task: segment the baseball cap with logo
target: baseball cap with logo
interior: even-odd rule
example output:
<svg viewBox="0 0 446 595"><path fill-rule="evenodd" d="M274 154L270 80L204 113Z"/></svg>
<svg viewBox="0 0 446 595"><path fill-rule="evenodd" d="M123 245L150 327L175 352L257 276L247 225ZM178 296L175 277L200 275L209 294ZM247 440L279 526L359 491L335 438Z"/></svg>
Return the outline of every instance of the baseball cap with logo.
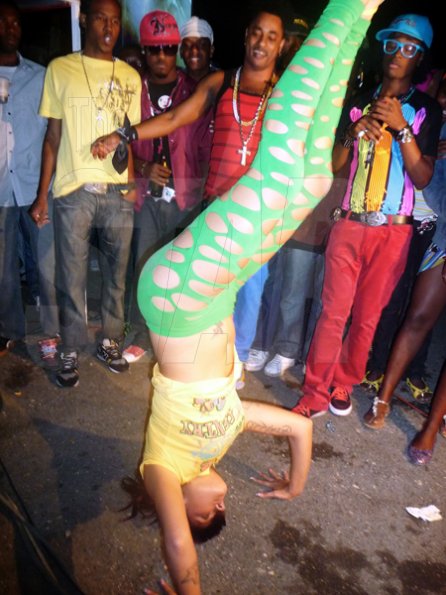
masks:
<svg viewBox="0 0 446 595"><path fill-rule="evenodd" d="M181 40L177 23L173 15L165 11L159 10L155 10L145 15L141 21L140 26L140 45L146 46L179 45Z"/></svg>
<svg viewBox="0 0 446 595"><path fill-rule="evenodd" d="M377 32L376 39L380 41L387 39L392 35L398 33L404 34L423 42L427 48L431 47L433 36L433 32L431 24L428 18L425 16L414 14L406 14L398 17L393 20L388 27Z"/></svg>

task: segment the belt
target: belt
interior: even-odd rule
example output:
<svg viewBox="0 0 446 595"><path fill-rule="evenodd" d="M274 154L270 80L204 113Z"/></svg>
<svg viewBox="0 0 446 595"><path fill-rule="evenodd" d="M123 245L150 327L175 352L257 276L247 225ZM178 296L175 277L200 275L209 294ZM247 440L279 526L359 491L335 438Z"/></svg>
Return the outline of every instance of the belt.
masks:
<svg viewBox="0 0 446 595"><path fill-rule="evenodd" d="M341 218L355 221L374 227L385 225L403 225L412 224L413 220L413 216L399 215L387 215L379 211L375 211L358 213L348 210L344 210L337 206L332 213L332 218L335 222L341 219Z"/></svg>
<svg viewBox="0 0 446 595"><path fill-rule="evenodd" d="M127 191L131 190L137 186L134 182L132 183L123 184L101 183L88 183L84 184L81 188L86 191L93 194L105 194L109 193Z"/></svg>

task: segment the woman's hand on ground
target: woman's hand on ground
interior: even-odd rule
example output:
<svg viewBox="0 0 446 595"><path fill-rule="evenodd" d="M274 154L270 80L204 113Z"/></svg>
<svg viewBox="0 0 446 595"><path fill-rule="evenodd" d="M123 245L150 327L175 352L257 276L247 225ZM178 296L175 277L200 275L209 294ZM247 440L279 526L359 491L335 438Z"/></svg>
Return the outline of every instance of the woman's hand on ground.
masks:
<svg viewBox="0 0 446 595"><path fill-rule="evenodd" d="M261 498L268 499L278 499L289 500L295 497L296 494L291 493L289 489L290 483L288 471L284 471L279 474L274 469L270 468L267 473L259 473L257 477L251 477L250 479L254 482L262 486L269 488L269 491L259 492L256 495Z"/></svg>

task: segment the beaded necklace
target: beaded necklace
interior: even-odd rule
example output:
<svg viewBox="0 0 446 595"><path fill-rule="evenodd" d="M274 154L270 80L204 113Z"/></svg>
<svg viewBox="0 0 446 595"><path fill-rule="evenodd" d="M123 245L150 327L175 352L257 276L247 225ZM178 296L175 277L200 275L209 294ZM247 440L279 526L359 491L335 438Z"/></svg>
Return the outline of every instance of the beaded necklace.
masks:
<svg viewBox="0 0 446 595"><path fill-rule="evenodd" d="M86 68L84 61L84 56L82 51L81 53L81 61L83 69L87 83L91 98L95 107L97 112L96 119L97 122L105 120L102 113L104 110L106 105L114 86L115 62L116 58L112 58L113 65L112 69L112 73L110 81L108 88L108 92L102 105L103 106L98 106L93 94L87 73Z"/></svg>
<svg viewBox="0 0 446 595"><path fill-rule="evenodd" d="M240 92L239 92L242 67L239 67L235 76L232 105L234 117L239 127L240 136L242 144L242 148L237 150L241 157L240 165L246 166L247 156L251 155L251 151L247 148L250 141L255 130L257 123L261 116L266 106L266 103L272 91L272 82L271 80L266 83L253 119L249 121L243 121L241 117L240 102ZM242 128L250 126L250 129L246 137Z"/></svg>

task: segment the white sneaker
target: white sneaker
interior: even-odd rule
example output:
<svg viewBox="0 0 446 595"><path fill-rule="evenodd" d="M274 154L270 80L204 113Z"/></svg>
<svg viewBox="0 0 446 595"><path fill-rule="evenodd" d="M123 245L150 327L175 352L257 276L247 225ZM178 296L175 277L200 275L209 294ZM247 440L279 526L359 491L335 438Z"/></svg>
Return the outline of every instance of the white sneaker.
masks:
<svg viewBox="0 0 446 595"><path fill-rule="evenodd" d="M271 361L269 361L264 370L265 375L272 377L278 377L282 375L287 369L295 365L295 359L286 357L279 354L276 354Z"/></svg>
<svg viewBox="0 0 446 595"><path fill-rule="evenodd" d="M248 358L244 364L244 368L248 371L257 371L262 370L269 356L269 352L260 350L250 349L249 352Z"/></svg>

